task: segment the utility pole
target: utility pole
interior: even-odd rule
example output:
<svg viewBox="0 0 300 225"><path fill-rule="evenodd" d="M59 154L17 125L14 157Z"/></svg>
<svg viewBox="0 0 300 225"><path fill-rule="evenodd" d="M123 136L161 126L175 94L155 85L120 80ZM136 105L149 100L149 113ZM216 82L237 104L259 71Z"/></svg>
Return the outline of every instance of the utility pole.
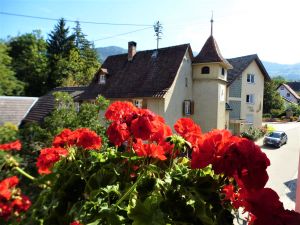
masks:
<svg viewBox="0 0 300 225"><path fill-rule="evenodd" d="M162 33L162 26L160 22L158 21L154 24L153 28L154 27L155 34L157 42L157 50L159 47L159 40L161 39Z"/></svg>

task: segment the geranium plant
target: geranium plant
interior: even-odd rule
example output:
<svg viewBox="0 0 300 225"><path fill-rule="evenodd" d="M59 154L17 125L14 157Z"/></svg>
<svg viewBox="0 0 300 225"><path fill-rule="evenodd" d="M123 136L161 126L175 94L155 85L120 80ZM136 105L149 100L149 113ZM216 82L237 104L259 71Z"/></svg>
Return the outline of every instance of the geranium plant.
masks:
<svg viewBox="0 0 300 225"><path fill-rule="evenodd" d="M247 139L234 136L227 130L216 130L203 134L200 127L188 118L180 118L174 126L175 135L170 127L166 125L163 118L146 109L140 109L127 102L113 102L104 115L109 122L105 136L86 128L72 129L64 129L53 139L52 146L42 149L36 161L37 171L41 175L34 177L25 172L18 163L12 160L9 149L21 149L15 143L0 145L3 154L10 155L4 159L5 169L11 169L22 174L23 179L29 178L37 188L29 194L33 198L31 207L28 198L19 191L15 192L18 177L7 178L0 182L0 217L8 224L18 224L43 225L64 224L69 225L126 224L143 225L188 224L219 225L233 224L234 215L241 207L248 218L248 223L256 225L300 225L300 215L294 211L285 210L276 193L271 189L264 187L269 178L266 170L271 162L256 144ZM18 207L12 203L15 199L19 199ZM14 180L11 185L6 179ZM11 211L6 211L8 204Z"/></svg>

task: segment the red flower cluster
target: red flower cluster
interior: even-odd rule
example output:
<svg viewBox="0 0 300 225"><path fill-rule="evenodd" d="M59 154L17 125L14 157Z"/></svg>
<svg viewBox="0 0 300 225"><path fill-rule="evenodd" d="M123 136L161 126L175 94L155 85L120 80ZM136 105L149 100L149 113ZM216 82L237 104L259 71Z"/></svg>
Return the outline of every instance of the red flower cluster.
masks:
<svg viewBox="0 0 300 225"><path fill-rule="evenodd" d="M84 225L79 222L80 221L75 221L69 224L72 225Z"/></svg>
<svg viewBox="0 0 300 225"><path fill-rule="evenodd" d="M31 202L27 196L23 195L22 195L20 190L15 187L19 184L19 179L15 176L13 176L0 181L0 215L3 219L8 220L12 215L17 216L22 212L23 212L27 211L30 207L31 206Z"/></svg>
<svg viewBox="0 0 300 225"><path fill-rule="evenodd" d="M102 140L95 132L90 130L86 128L81 128L73 131L69 129L65 129L58 135L54 139L53 143L53 147L49 148L42 149L38 158L37 161L38 172L41 174L47 174L51 173L51 169L55 163L61 159L61 157L64 157L68 155L68 150L64 148L75 146L80 147L86 150L96 149L100 149L102 144Z"/></svg>
<svg viewBox="0 0 300 225"><path fill-rule="evenodd" d="M166 137L170 136L172 133L171 129L165 123L163 118L146 109L140 109L136 107L130 102L121 102L117 101L117 102L112 103L105 114L106 118L112 122L107 131L110 142L117 146L121 146L125 142L127 141L131 143L134 142L133 147L137 155L147 157L157 158L162 160L167 159L165 155L171 151L172 147L169 143L165 141ZM148 143L144 142L148 140Z"/></svg>
<svg viewBox="0 0 300 225"><path fill-rule="evenodd" d="M251 223L258 225L293 225L300 224L300 214L293 211L284 210L283 205L279 200L278 195L271 189L264 187L268 180L268 175L266 169L271 164L267 157L256 144L247 139L234 136L227 130L214 130L208 133L202 135L200 130L192 120L183 118L177 121L174 127L177 132L193 145L191 164L192 169L203 168L211 164L213 169L216 174L224 174L229 177L233 177L237 181L239 188L237 191L232 184L223 186L222 192L225 194L224 200L230 200L234 208L244 207L247 211L251 213Z"/></svg>
<svg viewBox="0 0 300 225"><path fill-rule="evenodd" d="M88 150L93 149L100 149L101 147L101 139L95 132L90 130L86 128L82 128L72 131L69 129L65 129L58 135L54 138L53 145L55 147L69 147L75 145L78 147L81 147Z"/></svg>
<svg viewBox="0 0 300 225"><path fill-rule="evenodd" d="M50 174L51 172L51 170L50 170L56 162L60 160L61 157L64 157L68 155L68 151L66 149L59 147L56 148L54 147L50 148L41 149L40 154L37 160L37 165L39 174Z"/></svg>
<svg viewBox="0 0 300 225"><path fill-rule="evenodd" d="M0 150L6 151L11 150L17 150L17 151L21 150L21 142L18 140L16 140L16 141L8 143L2 144L0 144Z"/></svg>

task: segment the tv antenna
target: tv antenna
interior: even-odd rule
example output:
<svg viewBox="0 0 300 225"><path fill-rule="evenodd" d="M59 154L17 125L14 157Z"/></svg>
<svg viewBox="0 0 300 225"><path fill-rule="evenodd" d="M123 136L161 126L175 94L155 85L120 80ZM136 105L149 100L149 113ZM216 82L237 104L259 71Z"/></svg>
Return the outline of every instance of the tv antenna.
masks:
<svg viewBox="0 0 300 225"><path fill-rule="evenodd" d="M154 29L157 42L157 50L159 47L159 40L161 39L162 33L162 26L160 22L158 21L153 25Z"/></svg>

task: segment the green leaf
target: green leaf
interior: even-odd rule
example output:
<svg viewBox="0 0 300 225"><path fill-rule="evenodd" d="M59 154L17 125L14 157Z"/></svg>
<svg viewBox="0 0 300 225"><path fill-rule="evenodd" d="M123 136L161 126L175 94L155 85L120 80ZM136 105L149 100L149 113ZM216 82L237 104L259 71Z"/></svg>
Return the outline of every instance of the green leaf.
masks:
<svg viewBox="0 0 300 225"><path fill-rule="evenodd" d="M132 225L165 225L164 215L160 209L159 205L162 199L156 196L149 196L143 203L139 200L137 200L136 205L134 208L129 208L129 210L128 217L133 220L133 221Z"/></svg>

